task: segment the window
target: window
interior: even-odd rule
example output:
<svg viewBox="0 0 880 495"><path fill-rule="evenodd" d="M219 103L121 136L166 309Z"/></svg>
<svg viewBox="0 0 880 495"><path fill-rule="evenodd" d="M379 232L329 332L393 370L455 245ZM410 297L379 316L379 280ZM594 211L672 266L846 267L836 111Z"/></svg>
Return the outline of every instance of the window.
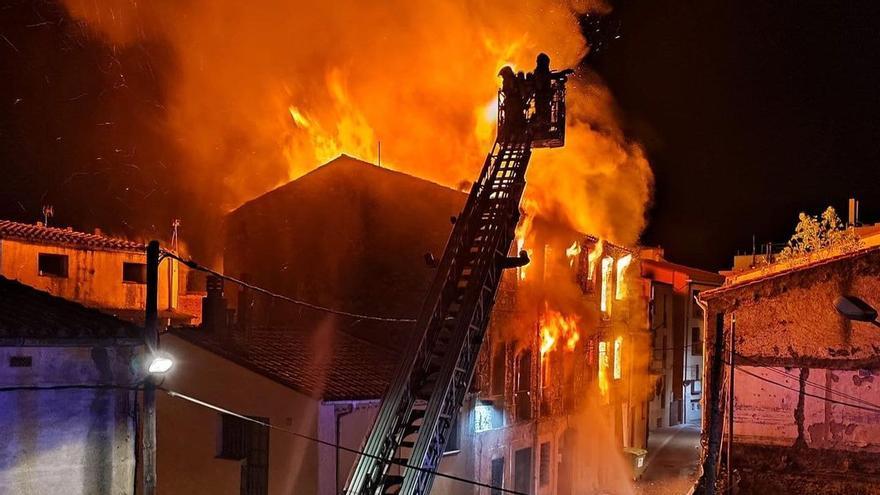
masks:
<svg viewBox="0 0 880 495"><path fill-rule="evenodd" d="M38 270L40 276L45 276L67 278L68 276L68 256L64 255L43 253L39 253L38 258Z"/></svg>
<svg viewBox="0 0 880 495"><path fill-rule="evenodd" d="M147 273L146 264L143 263L123 262L123 272L122 276L123 282L141 284L146 284Z"/></svg>
<svg viewBox="0 0 880 495"><path fill-rule="evenodd" d="M506 348L503 342L500 344L496 345L492 363L492 372L491 395L504 395L506 363Z"/></svg>
<svg viewBox="0 0 880 495"><path fill-rule="evenodd" d="M517 361L516 397L515 395L517 418L521 420L527 420L532 418L532 403L530 394L532 387L532 354L530 349L521 353Z"/></svg>
<svg viewBox="0 0 880 495"><path fill-rule="evenodd" d="M486 431L503 427L503 414L499 407L492 401L481 401L474 407L474 425L475 433Z"/></svg>
<svg viewBox="0 0 880 495"><path fill-rule="evenodd" d="M503 492L498 488L504 488L504 458L502 457L491 460L491 479L490 484L494 487L491 491L491 495L502 495Z"/></svg>
<svg viewBox="0 0 880 495"><path fill-rule="evenodd" d="M547 486L550 482L550 471L551 461L550 457L551 453L551 446L550 442L545 442L540 444L540 454L539 477L540 486Z"/></svg>
<svg viewBox="0 0 880 495"><path fill-rule="evenodd" d="M626 284L625 277L626 271L632 260L632 254L627 254L617 260L616 269L616 278L615 299L619 300L623 299L626 293Z"/></svg>
<svg viewBox="0 0 880 495"><path fill-rule="evenodd" d="M623 337L619 336L614 340L613 355L613 378L616 380L621 379L622 375L622 349Z"/></svg>
<svg viewBox="0 0 880 495"><path fill-rule="evenodd" d="M514 485L514 491L527 494L532 493L532 450L531 448L526 448L515 451L515 458Z"/></svg>
<svg viewBox="0 0 880 495"><path fill-rule="evenodd" d="M702 355L702 348L701 329L698 327L692 327L691 340L691 356L697 356Z"/></svg>
<svg viewBox="0 0 880 495"><path fill-rule="evenodd" d="M220 414L221 423L220 442L217 458L244 461L241 466L240 489L241 495L268 495L268 455L269 431L267 427L238 417L226 414ZM269 422L269 418L253 417L252 419L265 423Z"/></svg>
<svg viewBox="0 0 880 495"><path fill-rule="evenodd" d="M604 257L601 262L602 279L601 280L600 307L601 311L607 315L610 311L610 295L612 284L612 277L613 257Z"/></svg>
<svg viewBox="0 0 880 495"><path fill-rule="evenodd" d="M444 454L450 454L460 452L460 439L459 428L460 424L458 411L456 413L447 434L448 435L444 452Z"/></svg>

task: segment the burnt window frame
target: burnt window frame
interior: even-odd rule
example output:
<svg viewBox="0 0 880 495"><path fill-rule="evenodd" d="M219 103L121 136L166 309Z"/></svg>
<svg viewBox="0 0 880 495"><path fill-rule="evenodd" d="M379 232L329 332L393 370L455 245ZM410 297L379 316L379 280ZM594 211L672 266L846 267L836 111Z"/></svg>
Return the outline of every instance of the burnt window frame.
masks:
<svg viewBox="0 0 880 495"><path fill-rule="evenodd" d="M540 443L539 448L539 486L544 487L549 486L551 479L551 461L552 451L551 449L552 445L550 441Z"/></svg>
<svg viewBox="0 0 880 495"><path fill-rule="evenodd" d="M496 458L491 459L490 466L490 483L494 488L490 489L490 495L503 495L503 490L505 487L505 470L506 468L504 455Z"/></svg>
<svg viewBox="0 0 880 495"><path fill-rule="evenodd" d="M37 267L38 275L43 277L64 278L69 278L69 255L57 253L46 253L40 252L38 255L38 265ZM47 263L50 260L58 260L60 264L58 266L59 269L57 273L49 270L44 270L44 259Z"/></svg>
<svg viewBox="0 0 880 495"><path fill-rule="evenodd" d="M124 261L122 265L122 282L125 284L145 285L147 277L147 267L146 263ZM132 267L137 267L137 277L130 277Z"/></svg>

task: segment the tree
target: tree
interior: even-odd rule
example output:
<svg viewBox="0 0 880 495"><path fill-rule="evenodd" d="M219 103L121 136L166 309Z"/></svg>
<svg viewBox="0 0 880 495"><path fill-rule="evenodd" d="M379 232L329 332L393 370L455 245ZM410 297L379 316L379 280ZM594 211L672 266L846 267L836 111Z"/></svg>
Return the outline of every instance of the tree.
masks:
<svg viewBox="0 0 880 495"><path fill-rule="evenodd" d="M796 227L795 232L789 241L787 246L779 255L779 260L792 260L804 257L809 257L822 251L829 250L840 252L846 252L857 248L860 242L859 238L853 229L846 227L833 207L829 206L818 216L811 216L804 213L799 213L799 221Z"/></svg>

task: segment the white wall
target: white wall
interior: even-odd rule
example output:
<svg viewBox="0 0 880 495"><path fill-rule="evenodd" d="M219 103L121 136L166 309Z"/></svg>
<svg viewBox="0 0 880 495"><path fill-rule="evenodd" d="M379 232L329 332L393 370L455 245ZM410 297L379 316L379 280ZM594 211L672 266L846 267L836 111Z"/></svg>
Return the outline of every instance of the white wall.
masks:
<svg viewBox="0 0 880 495"><path fill-rule="evenodd" d="M313 437L318 435L318 401L247 369L172 334L161 337L161 348L175 357L175 364L164 383L165 387L249 416L268 417L271 424ZM158 404L158 466L159 492L167 494L221 494L235 495L239 494L241 461L216 459L220 421L218 412L159 393ZM318 444L271 429L269 443L269 494L318 493Z"/></svg>
<svg viewBox="0 0 880 495"><path fill-rule="evenodd" d="M133 415L135 392L115 389L72 388L53 390L0 391L0 493L35 495L62 493L73 495L90 495L98 493L134 494L135 438ZM135 380L130 365L136 347L111 346L106 347L0 347L0 387L111 384L127 386ZM9 361L12 356L31 358L31 367L9 367Z"/></svg>

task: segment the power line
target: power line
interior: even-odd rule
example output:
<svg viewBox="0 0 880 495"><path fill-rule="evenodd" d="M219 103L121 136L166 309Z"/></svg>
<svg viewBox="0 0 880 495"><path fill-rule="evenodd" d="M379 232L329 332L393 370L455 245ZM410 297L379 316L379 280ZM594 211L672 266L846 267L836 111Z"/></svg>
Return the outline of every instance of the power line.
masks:
<svg viewBox="0 0 880 495"><path fill-rule="evenodd" d="M297 437L323 445L339 449L351 453L375 459L385 460L379 457L354 449L296 432L254 419L221 407L163 387L158 387L171 397L181 399L203 407L247 421ZM500 487L453 475L439 472L425 468L409 465L405 461L391 460L392 464L460 482L512 495L527 495L526 493L507 489Z"/></svg>
<svg viewBox="0 0 880 495"><path fill-rule="evenodd" d="M315 310L358 319L397 323L413 323L417 320L410 318L403 318L387 317L359 314L326 307L289 297L249 283L231 276L226 275L201 264L191 259L185 259L174 253L167 250L163 250L163 255L176 260L195 270L205 272L259 293L281 300Z"/></svg>
<svg viewBox="0 0 880 495"><path fill-rule="evenodd" d="M804 395L807 396L835 404L846 406L880 414L880 408L874 407L867 407L862 405L845 402L809 393L804 391ZM744 369L739 369L739 371L745 373L761 380L798 393L801 393L801 391L782 383L761 376ZM729 365L729 362L724 363Z"/></svg>
<svg viewBox="0 0 880 495"><path fill-rule="evenodd" d="M827 386L808 380L804 380L804 383L823 390L830 393L862 404L880 410L880 404L876 404L855 396L850 395ZM737 358L745 359L747 361L751 362L754 366L766 369L777 374L779 374L795 380L800 380L799 376L793 374L768 365L761 365L754 360L745 356L737 355Z"/></svg>
<svg viewBox="0 0 880 495"><path fill-rule="evenodd" d="M144 388L139 385L129 385L103 384L68 384L66 385L30 385L12 386L0 387L0 392L25 391L61 390L84 389L108 389L131 390L141 390Z"/></svg>

